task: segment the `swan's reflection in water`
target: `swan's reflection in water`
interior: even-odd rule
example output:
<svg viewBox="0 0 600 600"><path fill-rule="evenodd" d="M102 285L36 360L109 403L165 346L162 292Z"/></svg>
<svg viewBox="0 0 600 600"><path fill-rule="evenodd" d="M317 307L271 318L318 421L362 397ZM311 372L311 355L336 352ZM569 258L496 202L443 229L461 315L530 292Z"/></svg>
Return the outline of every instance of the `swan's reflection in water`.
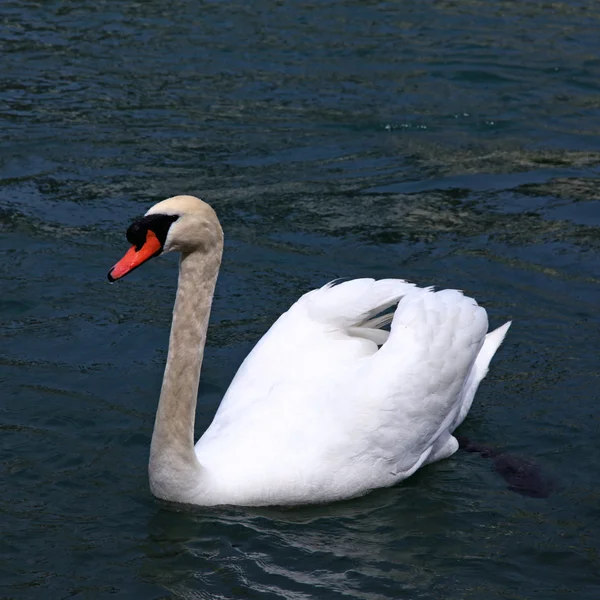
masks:
<svg viewBox="0 0 600 600"><path fill-rule="evenodd" d="M479 569L484 561L497 562L499 543L511 533L506 527L498 528L499 516L490 520L490 510L467 492L459 494L448 493L450 488L464 487L460 470L453 474L451 467L440 467L437 473L423 473L395 488L376 491L362 498L330 505L287 509L195 508L166 506L157 508L148 524L147 562L141 574L181 598L362 598L366 599L438 597L436 590L452 587L466 591L466 583L454 581L452 567L458 560ZM479 544L473 549L473 539Z"/></svg>

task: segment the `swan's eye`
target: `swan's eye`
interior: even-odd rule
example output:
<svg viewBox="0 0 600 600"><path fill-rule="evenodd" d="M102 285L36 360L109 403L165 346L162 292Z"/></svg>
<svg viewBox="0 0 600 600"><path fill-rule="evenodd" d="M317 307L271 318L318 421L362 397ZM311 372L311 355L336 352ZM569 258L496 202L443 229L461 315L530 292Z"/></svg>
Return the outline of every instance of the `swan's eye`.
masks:
<svg viewBox="0 0 600 600"><path fill-rule="evenodd" d="M134 222L128 229L126 235L127 239L131 244L135 246L136 250L139 251L145 242L147 233L147 227L144 227L141 220Z"/></svg>
<svg viewBox="0 0 600 600"><path fill-rule="evenodd" d="M177 215L172 215L156 214L146 216L136 221L128 228L126 236L128 241L135 246L137 251L141 249L146 240L148 230L152 230L161 244L161 248L164 246L169 229L173 222L180 217Z"/></svg>

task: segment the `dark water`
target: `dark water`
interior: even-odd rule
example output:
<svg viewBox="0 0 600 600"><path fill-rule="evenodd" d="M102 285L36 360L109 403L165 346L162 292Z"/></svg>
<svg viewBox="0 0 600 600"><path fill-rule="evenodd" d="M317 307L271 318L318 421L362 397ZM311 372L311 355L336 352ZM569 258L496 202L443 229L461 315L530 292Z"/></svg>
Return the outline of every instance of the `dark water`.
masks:
<svg viewBox="0 0 600 600"><path fill-rule="evenodd" d="M594 2L367 1L315 2L100 2L4 0L1 7L0 132L0 221L2 228L0 463L0 598L25 598L316 598L496 600L600 597L599 294L600 272L600 107L599 8ZM126 248L124 230L155 201L180 193L196 193L216 207L227 237L202 380L197 434L205 428L243 356L276 316L303 292L338 276L399 277L467 290L487 308L494 327L510 317L515 323L460 433L537 461L559 484L548 499L530 499L511 492L486 459L464 452L423 470L402 485L337 505L289 510L209 509L178 513L152 499L147 488L146 461L165 354L176 276L174 260L157 260L118 285L108 286L105 273Z"/></svg>

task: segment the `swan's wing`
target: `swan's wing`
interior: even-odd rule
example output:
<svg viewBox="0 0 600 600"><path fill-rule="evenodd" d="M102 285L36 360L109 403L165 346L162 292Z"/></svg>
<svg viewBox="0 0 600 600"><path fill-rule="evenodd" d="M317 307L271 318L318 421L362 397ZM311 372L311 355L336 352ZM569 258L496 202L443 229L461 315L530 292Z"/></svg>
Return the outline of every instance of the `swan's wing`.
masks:
<svg viewBox="0 0 600 600"><path fill-rule="evenodd" d="M390 322L392 315L376 318L377 314L395 304L405 295L415 289L415 285L399 279L374 280L370 279L358 279L340 283L331 283L305 294L285 313L279 318L257 344L241 365L219 408L216 419L223 419L227 413L236 413L257 401L265 400L276 386L308 381L325 384L332 375L360 358L374 354L379 346L384 343L389 334L379 328Z"/></svg>
<svg viewBox="0 0 600 600"><path fill-rule="evenodd" d="M426 461L438 441L448 438L460 416L466 384L485 340L488 324L486 311L472 299L455 290L432 291L428 290L415 290L400 301L393 319L389 338L378 352L362 363L347 387L347 394L356 408L353 417L347 412L342 413L355 420L354 426L361 443L356 449L363 453L366 461L376 464L401 478L410 474Z"/></svg>
<svg viewBox="0 0 600 600"><path fill-rule="evenodd" d="M242 369L235 379L246 387L232 385L210 428L196 446L197 457L214 479L243 502L284 503L326 501L358 495L374 488L394 484L415 472L422 465L450 454L456 449L451 433L460 416L466 391L473 390L473 368L481 378L505 331L494 334L478 371L477 360L486 339L487 312L455 289L436 292L409 287L401 281L393 293L402 297L393 317L390 335L378 351L376 343L349 335L347 330L373 320L375 312L392 300L392 289L364 310L358 302L344 318L329 314L327 299L315 310L310 294L302 298L271 330L249 357L244 367L257 369L268 376L268 390ZM319 378L295 371L296 364L315 370ZM378 282L361 283L365 291ZM286 362L296 357L298 362L291 366ZM317 291L327 293L336 287Z"/></svg>

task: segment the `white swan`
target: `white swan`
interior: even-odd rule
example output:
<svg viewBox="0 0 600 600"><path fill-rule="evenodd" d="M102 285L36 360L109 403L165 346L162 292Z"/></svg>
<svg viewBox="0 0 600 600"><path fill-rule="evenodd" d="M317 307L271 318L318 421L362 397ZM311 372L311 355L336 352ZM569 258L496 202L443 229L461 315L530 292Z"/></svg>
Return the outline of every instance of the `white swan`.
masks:
<svg viewBox="0 0 600 600"><path fill-rule="evenodd" d="M224 235L212 207L192 196L176 196L156 204L126 232L133 248L109 271L109 281L117 280L150 258L167 251L181 251L179 279L167 360L150 452L149 471L151 491L161 499L197 505L277 505L327 502L358 496L375 488L391 486L415 473L421 466L451 456L459 446L452 433L466 416L478 387L511 322L486 335L488 324L486 311L457 290L431 291L397 279L361 279L323 286L304 295L274 323L243 363L221 403L211 425L194 447L193 435L199 378L213 293L221 260ZM383 310L399 304L393 314L378 316ZM391 332L380 329L391 322Z"/></svg>

